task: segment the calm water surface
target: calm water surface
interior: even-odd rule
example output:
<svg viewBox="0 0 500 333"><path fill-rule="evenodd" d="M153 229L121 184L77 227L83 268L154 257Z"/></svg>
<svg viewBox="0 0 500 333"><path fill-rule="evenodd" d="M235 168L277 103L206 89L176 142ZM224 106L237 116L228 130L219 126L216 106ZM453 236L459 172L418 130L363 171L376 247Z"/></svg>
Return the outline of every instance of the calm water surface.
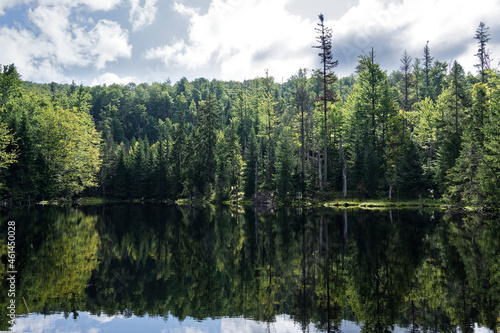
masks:
<svg viewBox="0 0 500 333"><path fill-rule="evenodd" d="M0 244L2 252L0 311L0 330L31 332L291 332L365 331L496 332L500 329L500 219L475 215L451 215L413 210L374 211L360 210L281 210L273 214L257 214L253 208L197 208L154 205L110 205L67 209L43 207L5 211L0 216ZM16 324L10 326L6 311L10 300L7 294L7 223L10 219L16 222Z"/></svg>

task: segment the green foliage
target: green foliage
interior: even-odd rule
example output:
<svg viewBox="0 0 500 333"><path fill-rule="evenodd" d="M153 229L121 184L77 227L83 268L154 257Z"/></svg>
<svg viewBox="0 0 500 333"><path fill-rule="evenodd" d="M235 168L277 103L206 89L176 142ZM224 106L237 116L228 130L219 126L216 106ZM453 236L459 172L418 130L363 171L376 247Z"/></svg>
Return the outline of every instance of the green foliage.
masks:
<svg viewBox="0 0 500 333"><path fill-rule="evenodd" d="M11 164L16 162L17 155L15 150L12 150L12 146L14 145L14 136L9 130L5 124L0 123L0 169L4 169L10 166Z"/></svg>
<svg viewBox="0 0 500 333"><path fill-rule="evenodd" d="M486 70L488 58L484 46L490 37L483 24L477 32L481 69L478 76L466 75L461 65L454 61L448 73L448 64L432 58L428 43L424 49L424 59L412 58L405 52L399 70L388 75L376 61L374 49L360 56L356 73L337 80L333 70L337 64L333 59L331 33L320 17L317 38L323 69L310 74L303 68L285 82L277 83L267 70L265 76L241 82L198 79L191 81L185 78L174 84L169 82L87 87L82 86L23 82L14 65L4 66L0 74L0 180L2 197L29 201L60 196L86 195L115 197L125 199L162 199L199 198L225 200L237 198L242 191L249 200L261 191L274 192L284 199L300 196L342 196L344 179L349 197L405 199L446 196L453 203L495 206L500 202L500 193L495 185L500 176L498 118L500 101L498 72Z"/></svg>

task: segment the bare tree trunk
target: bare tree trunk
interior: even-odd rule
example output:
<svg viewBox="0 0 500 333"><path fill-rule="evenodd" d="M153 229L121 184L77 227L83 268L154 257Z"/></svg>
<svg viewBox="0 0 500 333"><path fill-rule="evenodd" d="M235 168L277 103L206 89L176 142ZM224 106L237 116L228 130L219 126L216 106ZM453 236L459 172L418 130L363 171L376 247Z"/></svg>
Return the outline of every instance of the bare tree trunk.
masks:
<svg viewBox="0 0 500 333"><path fill-rule="evenodd" d="M258 192L258 163L256 159L255 164L255 199L257 198Z"/></svg>
<svg viewBox="0 0 500 333"><path fill-rule="evenodd" d="M343 190L344 198L348 197L347 196L347 165L346 160L344 160L343 177Z"/></svg>
<svg viewBox="0 0 500 333"><path fill-rule="evenodd" d="M340 135L339 142L339 164L342 160L342 135Z"/></svg>
<svg viewBox="0 0 500 333"><path fill-rule="evenodd" d="M320 150L319 141L317 145L318 149L318 161L319 179L319 184L321 190L323 187L322 178L321 161Z"/></svg>
<svg viewBox="0 0 500 333"><path fill-rule="evenodd" d="M300 190L302 191L304 186L305 170L305 138L304 117L304 112L305 106L304 108L304 104L302 101L301 108L301 158L301 185Z"/></svg>

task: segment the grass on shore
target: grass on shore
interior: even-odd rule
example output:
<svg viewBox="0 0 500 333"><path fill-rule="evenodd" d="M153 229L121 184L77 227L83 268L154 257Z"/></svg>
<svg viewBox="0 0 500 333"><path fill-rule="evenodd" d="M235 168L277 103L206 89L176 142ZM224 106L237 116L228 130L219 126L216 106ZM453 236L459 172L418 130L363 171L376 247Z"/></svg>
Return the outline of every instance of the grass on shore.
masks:
<svg viewBox="0 0 500 333"><path fill-rule="evenodd" d="M436 200L428 199L415 200L403 201L391 201L387 199L376 199L374 200L361 201L355 200L336 200L323 203L322 205L326 207L345 208L377 209L390 208L421 208L419 207L439 208L443 209L448 206L440 199Z"/></svg>
<svg viewBox="0 0 500 333"><path fill-rule="evenodd" d="M276 201L276 206L287 207L318 207L316 208L324 207L340 209L384 209L407 208L424 208L447 209L451 208L443 199L426 199L402 201L398 201L386 199L373 199L369 200L347 199L334 199L326 200L316 199L302 200L300 201L295 199L290 201ZM109 198L93 197L82 197L75 202L79 205L98 205L112 203L147 203L151 202L181 205L201 205L212 204L216 205L222 203L216 201L193 199L179 199L175 201L167 200L153 200L131 199L126 200ZM252 206L252 200L246 199L230 200L222 202L223 205L232 206ZM60 205L65 203L52 201L40 203L43 204L53 204Z"/></svg>

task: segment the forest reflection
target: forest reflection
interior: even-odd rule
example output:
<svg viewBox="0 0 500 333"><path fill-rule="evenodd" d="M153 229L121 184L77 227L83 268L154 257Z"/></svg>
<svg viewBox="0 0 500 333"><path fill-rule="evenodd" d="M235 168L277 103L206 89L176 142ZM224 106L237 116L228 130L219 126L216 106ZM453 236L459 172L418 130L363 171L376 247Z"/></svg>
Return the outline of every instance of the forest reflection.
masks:
<svg viewBox="0 0 500 333"><path fill-rule="evenodd" d="M491 217L476 215L456 215L408 210L379 211L282 209L273 214L259 214L252 208L204 208L152 205L108 205L76 209L38 208L11 211L0 219L3 231L8 219L17 222L18 277L16 301L18 313L25 313L22 296L33 313L48 314L64 312L66 317L78 318L78 312L87 311L93 314L151 316L203 319L225 317L242 317L270 323L279 315L287 314L306 331L310 323L325 331L339 330L343 319L357 323L362 331L389 331L398 326L411 331L454 332L472 332L476 323L498 332L500 323L500 221ZM7 295L3 292L0 296L0 329L8 330L6 311ZM6 266L2 264L2 291L5 285ZM1 243L3 255L7 244Z"/></svg>

